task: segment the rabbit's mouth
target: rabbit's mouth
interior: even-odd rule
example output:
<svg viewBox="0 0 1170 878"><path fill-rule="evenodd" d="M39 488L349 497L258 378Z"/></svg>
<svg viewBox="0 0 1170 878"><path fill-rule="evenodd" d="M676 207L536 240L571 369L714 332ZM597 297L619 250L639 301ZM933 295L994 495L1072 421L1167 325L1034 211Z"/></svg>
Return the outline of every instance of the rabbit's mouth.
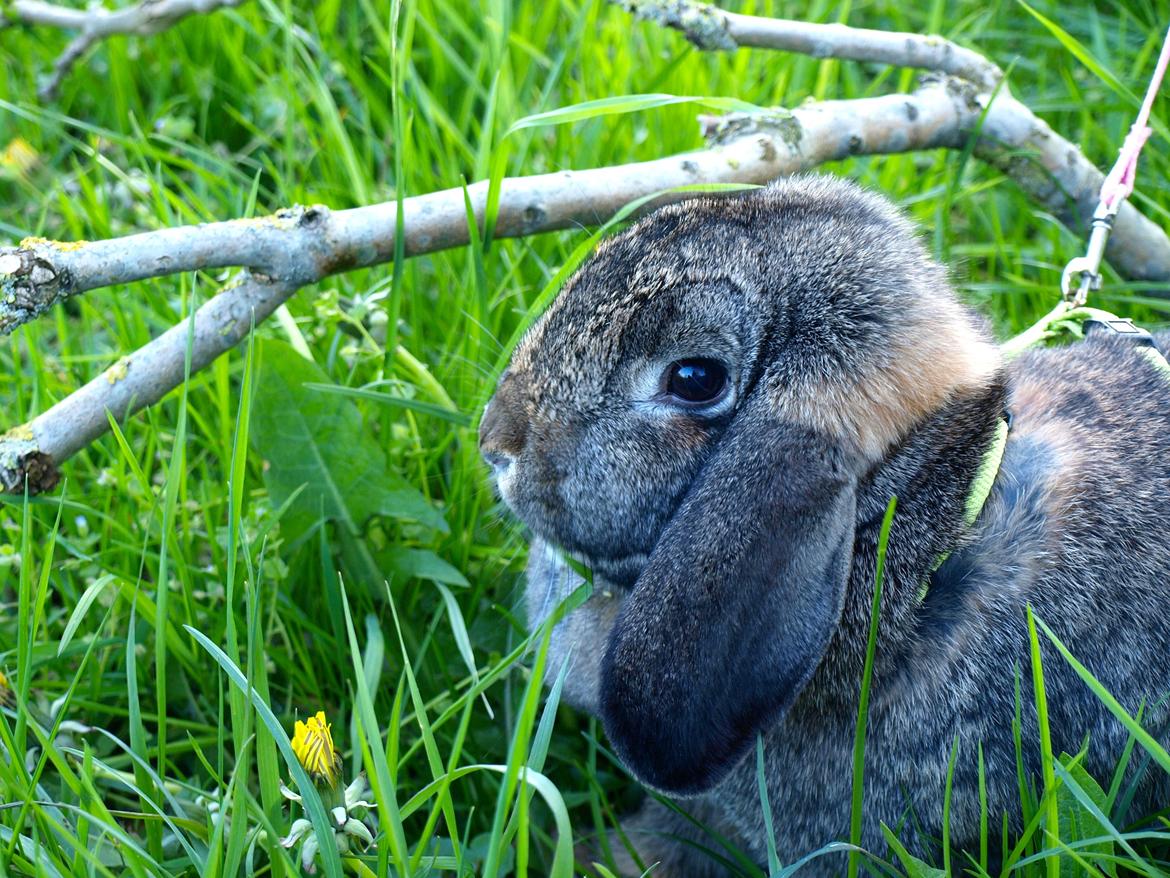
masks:
<svg viewBox="0 0 1170 878"><path fill-rule="evenodd" d="M501 497L510 510L538 537L568 553L602 578L622 589L631 588L646 566L650 555L678 501L671 498L672 505L664 512L650 503L631 508L619 498L598 496L605 488L599 488L591 496L587 488L530 470L506 482L498 482ZM595 512L589 505L590 500L605 507ZM512 465L515 470L527 461L521 461Z"/></svg>

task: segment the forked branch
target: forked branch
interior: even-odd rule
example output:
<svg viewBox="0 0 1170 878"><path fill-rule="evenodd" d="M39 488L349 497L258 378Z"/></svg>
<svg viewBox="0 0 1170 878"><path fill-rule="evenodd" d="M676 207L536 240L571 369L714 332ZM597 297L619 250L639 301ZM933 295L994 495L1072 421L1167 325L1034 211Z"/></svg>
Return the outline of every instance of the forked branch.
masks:
<svg viewBox="0 0 1170 878"><path fill-rule="evenodd" d="M963 139L974 136L974 154L1011 177L1031 197L1073 231L1087 231L1104 176L1072 143L1064 139L1008 92L1002 70L981 55L941 37L882 31L729 13L697 0L610 0L638 17L680 31L690 41L703 50L733 50L740 47L772 49L817 57L870 62L922 69L943 75L956 95L987 115L981 121L968 119ZM1170 281L1170 244L1164 231L1127 204L1123 210L1125 224L1116 226L1106 254L1116 271L1133 280ZM870 152L861 143L857 153Z"/></svg>
<svg viewBox="0 0 1170 878"><path fill-rule="evenodd" d="M52 73L45 78L37 93L44 101L53 98L72 67L93 44L114 35L149 36L166 29L190 15L211 13L221 8L239 6L245 0L141 0L136 4L115 10L109 10L97 4L91 4L83 10L36 0L13 0L0 19L0 28L15 23L31 26L51 27L78 32L55 61Z"/></svg>

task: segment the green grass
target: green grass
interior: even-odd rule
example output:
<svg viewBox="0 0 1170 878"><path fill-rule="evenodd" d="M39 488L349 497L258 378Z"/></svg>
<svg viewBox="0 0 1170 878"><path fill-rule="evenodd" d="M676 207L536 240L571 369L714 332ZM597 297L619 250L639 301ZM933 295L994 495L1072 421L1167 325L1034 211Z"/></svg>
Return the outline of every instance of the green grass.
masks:
<svg viewBox="0 0 1170 878"><path fill-rule="evenodd" d="M495 241L333 278L296 296L288 320L260 325L254 339L66 464L62 486L50 497L0 500L0 668L11 678L18 708L0 712L0 762L0 875L296 875L298 855L277 845L294 818L279 789L296 779L287 742L295 718L326 710L349 778L363 768L373 789L377 849L357 860L322 857L324 872L569 874L572 843L595 845L638 794L598 741L599 728L533 683L545 661L542 634L527 635L520 606L525 542L492 497L471 429L518 328L556 290L562 267L583 254L590 229L521 240ZM633 112L512 130L520 118L581 102L660 93L779 106L910 88L913 73L755 51L708 56L602 2L473 0L255 0L146 40L111 39L86 55L53 105L38 106L35 85L67 38L52 31L0 31L0 152L18 139L36 154L31 167L0 164L0 238L91 239L318 202L341 208L457 186L465 180L639 161L700 146L693 102L614 103ZM1033 5L1063 36L1013 2L799 4L748 0L742 11L943 34L978 48L1012 73L1012 90L1101 166L1111 162L1131 120L1170 10L1166 2ZM1005 177L958 153L853 159L827 168L885 191L916 216L967 298L1007 337L1052 307L1062 267L1083 241L1034 208ZM192 311L226 279L199 273L88 293L0 342L0 400L6 427L25 421ZM1053 805L1079 815L1061 789L1098 801L1074 762L1049 761L1049 791L1020 786L1028 831L1000 843L1000 815L986 815L991 850L1005 846L1021 874L1045 875L1055 854L1100 865L1113 854L1157 875L1136 858L1151 842L1085 819L1107 846L1046 829ZM1170 224L1170 152L1155 140L1142 158L1134 201L1154 220ZM1098 303L1152 325L1166 318L1152 291L1110 275ZM309 794L306 810L322 826L327 804ZM301 456L319 450L308 492ZM931 874L910 858L899 859L906 874ZM283 441L301 412L302 442ZM296 381L280 383L277 366L290 362Z"/></svg>

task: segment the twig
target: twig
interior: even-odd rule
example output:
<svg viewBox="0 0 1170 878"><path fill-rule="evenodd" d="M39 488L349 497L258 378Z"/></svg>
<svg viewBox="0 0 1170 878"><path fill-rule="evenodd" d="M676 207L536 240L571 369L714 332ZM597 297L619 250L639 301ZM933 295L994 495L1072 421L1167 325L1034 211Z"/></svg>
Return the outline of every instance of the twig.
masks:
<svg viewBox="0 0 1170 878"><path fill-rule="evenodd" d="M992 91L1003 78L1002 70L981 55L938 36L857 28L836 24L822 24L793 20L765 18L726 12L710 5L689 0L611 0L639 18L678 30L692 43L702 50L733 50L740 47L755 47L782 50L816 57L882 63L894 66L932 70L963 79L986 91Z"/></svg>
<svg viewBox="0 0 1170 878"><path fill-rule="evenodd" d="M0 436L0 489L9 492L22 491L26 483L32 495L51 489L58 481L57 464L81 450L109 430L108 415L122 421L142 408L154 404L183 382L189 331L191 339L192 373L200 370L243 339L252 325L265 319L298 289L289 283L245 274L238 282L211 299L196 312L192 321L178 324L132 354L117 361L113 366L35 419Z"/></svg>
<svg viewBox="0 0 1170 878"><path fill-rule="evenodd" d="M750 129L724 133L721 143L710 149L648 162L582 171L569 171L503 180L495 235L509 237L600 223L635 198L685 184L760 182L860 152L885 153L959 145L979 110L941 84L934 84L913 94L817 104L752 118ZM0 249L0 334L6 333L68 297L93 289L188 271L238 266L270 278L279 278L299 287L336 272L388 262L394 257L395 203L385 203L334 212L322 206L285 209L269 217L173 228L102 241L62 243L37 238L25 239L18 248ZM405 252L411 256L467 244L468 232L462 189L450 189L405 200ZM488 188L483 181L468 188L478 216L482 219Z"/></svg>
<svg viewBox="0 0 1170 878"><path fill-rule="evenodd" d="M42 100L50 100L55 96L66 75L81 56L95 43L113 35L149 36L166 29L192 14L206 14L222 8L239 6L245 0L140 0L138 4L111 11L95 4L83 10L60 6L40 0L13 0L0 21L0 29L6 24L18 23L30 26L43 26L78 31L54 63L53 72L45 78L37 92Z"/></svg>
<svg viewBox="0 0 1170 878"><path fill-rule="evenodd" d="M912 94L810 104L794 110L708 120L705 129L715 144L705 150L642 163L503 180L495 235L516 236L599 223L634 199L679 186L708 183L760 183L848 156L964 147L977 129L974 153L1002 170L1070 228L1086 228L1103 175L1077 150L1002 89L985 113L989 95L978 86L951 76L936 76ZM223 291L195 313L192 326L192 371L196 371L237 344L253 321L261 321L299 288L333 273L391 261L395 237L395 205L388 203L336 212L323 207L293 208L266 218L169 229L100 242L64 244L34 238L0 253L0 333L9 331L67 297L95 288L188 271L235 266L247 269L242 282ZM120 419L156 402L181 383L189 329L186 322L159 337L29 423L0 437L0 489L45 491L56 481L56 466L107 431L107 410ZM404 237L408 256L464 245L469 241L463 189L451 189L405 200ZM1108 257L1119 273L1141 280L1170 280L1170 238L1128 203L1117 219ZM482 226L489 187L481 181L467 190L477 219ZM694 196L675 191L656 203ZM861 55L861 37L850 51Z"/></svg>
<svg viewBox="0 0 1170 878"><path fill-rule="evenodd" d="M983 109L973 89L954 80L934 81L913 94L805 105L793 111L703 119L708 137L718 143L714 149L638 164L504 180L496 235L511 237L601 222L630 200L668 188L693 183L759 182L846 156L962 146ZM388 202L339 212L320 206L282 210L270 217L173 228L102 241L62 243L31 237L16 248L0 248L0 336L65 299L88 290L189 271L237 266L300 287L334 273L391 261L393 253L395 204ZM986 115L975 149L978 156L1000 168L1070 228L1087 226L1102 175L1075 149L1015 99L1000 95ZM448 190L408 199L405 204L406 254L410 256L467 244L468 236L461 190ZM1130 205L1118 219L1109 254L1117 270L1133 279L1170 280L1170 239ZM487 193L486 182L469 189L481 217Z"/></svg>

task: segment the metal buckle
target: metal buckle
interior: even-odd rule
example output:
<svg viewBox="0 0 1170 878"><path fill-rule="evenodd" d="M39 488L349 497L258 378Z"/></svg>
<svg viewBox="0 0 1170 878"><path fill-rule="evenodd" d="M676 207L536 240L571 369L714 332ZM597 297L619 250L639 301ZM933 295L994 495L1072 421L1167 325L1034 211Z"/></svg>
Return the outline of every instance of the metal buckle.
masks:
<svg viewBox="0 0 1170 878"><path fill-rule="evenodd" d="M1121 318L1110 316L1092 317L1083 322L1083 330L1086 337L1093 334L1107 333L1124 337L1135 344L1142 346L1155 347L1153 336L1145 329L1136 325L1130 320L1126 318Z"/></svg>

